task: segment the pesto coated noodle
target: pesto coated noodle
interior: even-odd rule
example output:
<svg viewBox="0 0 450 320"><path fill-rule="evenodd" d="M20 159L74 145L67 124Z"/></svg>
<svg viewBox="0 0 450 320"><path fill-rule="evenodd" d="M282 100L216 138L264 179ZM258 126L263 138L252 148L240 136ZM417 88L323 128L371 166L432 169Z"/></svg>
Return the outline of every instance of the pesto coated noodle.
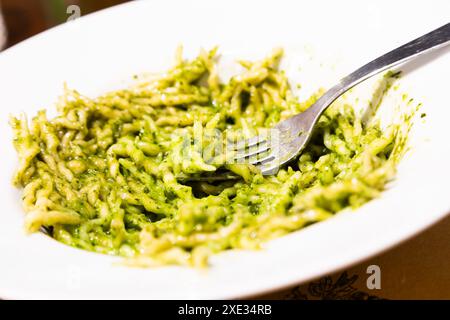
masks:
<svg viewBox="0 0 450 320"><path fill-rule="evenodd" d="M357 207L378 196L385 188L386 183L394 177L398 160L404 152L407 130L396 123L382 130L377 121L367 122L349 105L339 99L321 117L313 138L304 151L296 160L272 176L262 176L251 165L227 163L222 156L211 153L210 159L203 157L203 152L214 143L206 138L199 144L193 137L206 130L228 133L238 139L249 137L259 129L271 127L280 121L305 110L315 101L320 92L301 103L291 91L285 74L277 69L283 50L276 50L261 62L240 62L245 70L224 84L219 81L214 50L202 52L192 61L183 60L179 50L175 67L158 77L141 81L129 88L108 93L94 100L68 88L57 105L58 115L50 120L42 110L28 122L25 116L10 119L19 161L13 184L22 188L26 230L31 233L45 228L52 237L68 245L96 252L127 257L130 264L144 266L172 264L206 266L210 255L231 248L258 249L263 242L326 219L344 209ZM229 169L243 178L239 181L207 182L187 182L179 178Z"/></svg>

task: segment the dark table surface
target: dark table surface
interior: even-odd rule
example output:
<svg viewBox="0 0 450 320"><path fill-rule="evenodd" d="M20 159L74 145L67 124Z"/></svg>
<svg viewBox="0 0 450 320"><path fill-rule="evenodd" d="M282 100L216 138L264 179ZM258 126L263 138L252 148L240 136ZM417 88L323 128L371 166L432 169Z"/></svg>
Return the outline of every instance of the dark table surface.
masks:
<svg viewBox="0 0 450 320"><path fill-rule="evenodd" d="M47 29L64 22L69 18L70 13L67 13L67 8L71 5L75 5L79 6L82 15L86 14L121 3L126 2L131 0L0 0L0 4L7 32L7 37L6 48L15 44Z"/></svg>

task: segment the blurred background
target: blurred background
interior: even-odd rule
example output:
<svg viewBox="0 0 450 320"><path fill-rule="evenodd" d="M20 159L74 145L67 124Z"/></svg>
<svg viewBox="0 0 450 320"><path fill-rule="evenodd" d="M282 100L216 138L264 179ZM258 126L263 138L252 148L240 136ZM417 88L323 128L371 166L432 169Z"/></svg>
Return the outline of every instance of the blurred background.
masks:
<svg viewBox="0 0 450 320"><path fill-rule="evenodd" d="M129 1L131 0L0 0L0 50L4 49L56 25L66 22L70 16L77 12L67 9L71 6L76 5L79 9L82 16L98 10Z"/></svg>

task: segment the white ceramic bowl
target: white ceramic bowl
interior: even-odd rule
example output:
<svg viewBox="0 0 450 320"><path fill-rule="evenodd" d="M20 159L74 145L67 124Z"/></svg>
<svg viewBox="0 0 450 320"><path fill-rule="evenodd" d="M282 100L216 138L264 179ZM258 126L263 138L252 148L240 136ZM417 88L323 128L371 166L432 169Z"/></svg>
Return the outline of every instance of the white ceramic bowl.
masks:
<svg viewBox="0 0 450 320"><path fill-rule="evenodd" d="M191 56L200 48L218 44L228 56L252 55L261 56L276 45L299 51L313 52L342 67L334 69L341 76L380 54L448 22L450 4L447 0L429 2L415 1L262 1L156 0L134 2L91 15L41 34L0 54L0 144L2 149L0 172L1 201L0 220L0 298L152 298L232 298L253 295L302 282L353 264L380 252L410 237L444 217L449 212L450 151L449 134L450 108L449 104L450 60L449 50L445 49L406 66L401 86L418 101L423 102L427 120L417 122L411 151L401 164L397 180L381 197L352 212L344 212L331 219L268 243L267 248L259 252L230 251L213 257L211 268L205 272L179 267L166 267L154 269L134 269L115 264L119 259L70 248L41 234L26 235L23 231L23 213L20 202L20 192L9 184L16 164L16 156L11 143L12 135L7 123L9 114L25 111L30 114L41 108L52 109L65 81L72 87L88 95L95 95L118 85L135 73L164 70L169 64L176 46L182 42ZM310 74L300 79L307 86L313 88L336 79L324 73L319 77ZM297 62L307 69L309 60L299 58Z"/></svg>

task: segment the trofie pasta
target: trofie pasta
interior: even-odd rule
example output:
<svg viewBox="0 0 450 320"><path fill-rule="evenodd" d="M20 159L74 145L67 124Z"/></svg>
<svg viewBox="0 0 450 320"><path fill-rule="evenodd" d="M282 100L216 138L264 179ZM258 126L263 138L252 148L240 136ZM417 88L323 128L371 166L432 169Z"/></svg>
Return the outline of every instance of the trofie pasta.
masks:
<svg viewBox="0 0 450 320"><path fill-rule="evenodd" d="M25 116L10 119L19 161L13 184L23 189L23 205L26 212L25 225L28 232L44 230L57 240L71 246L101 253L124 256L130 264L140 266L173 264L205 266L211 254L233 248L259 248L263 242L328 218L346 208L357 207L378 196L395 173L396 165L404 151L408 127L397 123L382 131L377 121L364 122L359 114L341 99L333 104L320 119L313 138L299 158L272 176L263 176L253 167L244 163L229 163L225 155L214 151L223 143L224 134L237 140L252 136L258 129L269 128L278 122L306 109L315 101L320 92L301 103L291 92L285 74L277 69L283 50L275 50L264 60L257 62L241 61L245 71L233 77L225 85L218 80L215 49L208 52L202 50L197 58L187 61L182 59L180 50L174 67L162 75L141 81L129 88L108 93L94 100L68 88L57 105L58 115L50 120L42 110L28 122ZM215 172L228 169L243 179L215 182L189 182L185 177ZM208 135L207 131L218 133L220 137Z"/></svg>

